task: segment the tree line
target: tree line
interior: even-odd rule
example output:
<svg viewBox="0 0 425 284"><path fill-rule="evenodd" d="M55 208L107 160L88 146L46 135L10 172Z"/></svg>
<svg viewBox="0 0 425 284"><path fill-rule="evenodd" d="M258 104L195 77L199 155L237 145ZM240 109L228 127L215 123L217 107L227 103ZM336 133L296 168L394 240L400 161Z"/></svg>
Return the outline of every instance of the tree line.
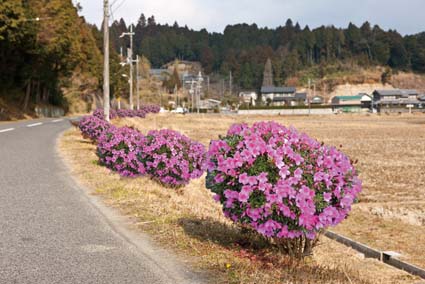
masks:
<svg viewBox="0 0 425 284"><path fill-rule="evenodd" d="M341 63L348 63L363 66L387 66L393 69L420 72L425 72L425 33L415 35L403 36L394 30L385 31L377 25L372 26L368 21L359 27L351 23L345 28L337 28L333 26L322 26L312 30L307 26L301 28L300 24L288 19L285 25L272 29L259 27L255 24L250 25L246 24L230 25L226 27L223 33L210 33L206 30L194 31L186 26L157 24L153 15L147 19L143 13L134 27L136 52L145 56L150 60L153 66L158 67L175 59L201 62L207 73L220 73L224 75L232 71L236 82L243 88L258 89L261 85L264 66L268 58L272 60L275 84L284 84L285 80L299 71L314 66ZM128 31L128 27L123 19L113 22L111 29L112 45L118 53L124 46L124 54L129 44L127 39L120 39L119 34Z"/></svg>
<svg viewBox="0 0 425 284"><path fill-rule="evenodd" d="M232 71L234 83L245 89L258 89L262 84L265 63L270 57L274 74L273 78L275 85L282 85L289 78L300 71L319 66L329 66L336 63L349 63L364 66L386 66L399 70L425 72L425 33L415 35L403 36L393 30L384 31L378 25L372 26L367 22L358 27L350 23L347 28L337 28L327 25L312 30L308 26L302 27L288 19L285 25L272 29L245 24L231 25L227 26L223 33L210 33L206 30L195 31L186 26L161 24L157 23L154 16L147 18L142 14L134 27L135 52L146 57L155 69L175 59L200 61L206 73L227 75ZM79 14L81 7L73 4L71 0L9 0L0 2L0 97L13 96L24 110L33 104L45 103L66 106L67 102L62 92L79 76L83 88L87 81L93 82L95 89L102 90L102 58L103 42L102 31L97 27L86 22ZM124 55L129 44L128 37L120 38L121 33L129 31L129 26L122 19L111 24L111 92L113 97L123 96L128 93L128 84L122 75L125 70L119 65L120 59L119 54L122 47Z"/></svg>

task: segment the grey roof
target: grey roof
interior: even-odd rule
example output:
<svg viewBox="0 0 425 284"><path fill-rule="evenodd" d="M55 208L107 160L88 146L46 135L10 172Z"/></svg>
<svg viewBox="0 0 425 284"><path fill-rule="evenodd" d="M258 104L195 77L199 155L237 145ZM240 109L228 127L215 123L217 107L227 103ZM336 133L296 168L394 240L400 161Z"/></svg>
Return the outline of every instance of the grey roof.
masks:
<svg viewBox="0 0 425 284"><path fill-rule="evenodd" d="M376 90L375 89L374 94L377 94L381 96L390 96L401 95L401 94L400 90L396 89L392 89L394 90Z"/></svg>
<svg viewBox="0 0 425 284"><path fill-rule="evenodd" d="M377 94L381 96L395 96L399 95L404 96L414 95L418 95L418 91L417 90L409 89L394 89L390 90L376 90L375 89L374 94Z"/></svg>
<svg viewBox="0 0 425 284"><path fill-rule="evenodd" d="M296 93L295 96L296 99L301 100L306 100L307 98L307 93Z"/></svg>
<svg viewBox="0 0 425 284"><path fill-rule="evenodd" d="M422 95L417 98L421 101L425 101L425 95Z"/></svg>
<svg viewBox="0 0 425 284"><path fill-rule="evenodd" d="M296 88L294 87L279 87L267 86L263 86L261 89L261 93L264 94L279 93L288 94L292 94L296 92Z"/></svg>
<svg viewBox="0 0 425 284"><path fill-rule="evenodd" d="M169 74L169 73L168 69L151 69L150 72L151 75L163 75L163 73L165 73Z"/></svg>

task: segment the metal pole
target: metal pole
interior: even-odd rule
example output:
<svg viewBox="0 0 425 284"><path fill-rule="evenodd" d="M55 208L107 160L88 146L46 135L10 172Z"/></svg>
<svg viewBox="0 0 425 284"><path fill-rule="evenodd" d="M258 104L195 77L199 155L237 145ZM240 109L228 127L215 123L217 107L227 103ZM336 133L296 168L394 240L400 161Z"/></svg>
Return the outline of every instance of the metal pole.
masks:
<svg viewBox="0 0 425 284"><path fill-rule="evenodd" d="M130 109L132 110L134 109L133 96L133 74L134 70L133 63L133 26L131 23L130 30L130 52L129 56L130 60L130 99L129 97Z"/></svg>
<svg viewBox="0 0 425 284"><path fill-rule="evenodd" d="M232 71L230 71L229 80L229 88L230 96L232 96L232 90L233 92L232 88L233 89L232 83L233 85L233 80Z"/></svg>
<svg viewBox="0 0 425 284"><path fill-rule="evenodd" d="M310 91L311 87L311 80L309 77L308 81L308 85L307 100L308 105L309 109L309 116L311 113L311 94L310 96L311 89Z"/></svg>
<svg viewBox="0 0 425 284"><path fill-rule="evenodd" d="M104 79L103 89L104 101L104 116L105 120L109 122L110 118L109 119L110 113L110 88L109 57L109 0L104 0L104 56L104 75L103 73Z"/></svg>
<svg viewBox="0 0 425 284"><path fill-rule="evenodd" d="M139 55L137 55L136 58L136 84L137 100L137 110L140 110L140 94L139 83L140 85L139 76Z"/></svg>

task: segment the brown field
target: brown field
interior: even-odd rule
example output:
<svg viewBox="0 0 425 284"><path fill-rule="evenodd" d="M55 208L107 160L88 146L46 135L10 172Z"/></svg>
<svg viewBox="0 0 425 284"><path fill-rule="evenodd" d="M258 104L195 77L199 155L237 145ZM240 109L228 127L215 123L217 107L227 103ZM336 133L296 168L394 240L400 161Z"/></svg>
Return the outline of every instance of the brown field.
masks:
<svg viewBox="0 0 425 284"><path fill-rule="evenodd" d="M194 181L180 192L166 189L147 178L123 179L96 164L95 146L84 141L76 130L70 130L60 140L60 151L76 176L95 194L101 195L109 205L122 209L122 213L135 217L138 221L135 227L150 234L158 242L191 260L196 267L212 270L217 283L415 283L419 279L370 259L364 259L354 251L323 237L313 257L300 264L291 264L289 260L256 236L242 235L239 229L222 217L219 205L214 202L204 185L204 179ZM203 115L199 116L157 115L142 119L124 119L113 122L117 125L134 126L144 133L151 129L166 128L177 130L206 145L221 134L225 134L230 125L237 122L253 122L263 120L274 120L286 125L290 125L330 145L343 146L343 151L354 160L359 159L358 167L365 185L359 204L355 205L351 217L333 230L377 249L395 251L402 254L402 259L425 268L425 242L418 241L425 235L425 116L356 116L280 117Z"/></svg>

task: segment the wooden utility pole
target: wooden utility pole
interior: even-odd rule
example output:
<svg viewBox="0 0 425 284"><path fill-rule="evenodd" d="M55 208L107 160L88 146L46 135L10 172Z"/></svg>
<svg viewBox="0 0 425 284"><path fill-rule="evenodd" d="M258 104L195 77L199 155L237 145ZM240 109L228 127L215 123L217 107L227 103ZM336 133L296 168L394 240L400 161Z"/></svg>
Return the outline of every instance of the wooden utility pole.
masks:
<svg viewBox="0 0 425 284"><path fill-rule="evenodd" d="M104 75L103 73L104 79L103 89L104 101L104 117L106 121L110 121L110 84L109 61L109 0L104 0L104 27L103 25L104 33Z"/></svg>

